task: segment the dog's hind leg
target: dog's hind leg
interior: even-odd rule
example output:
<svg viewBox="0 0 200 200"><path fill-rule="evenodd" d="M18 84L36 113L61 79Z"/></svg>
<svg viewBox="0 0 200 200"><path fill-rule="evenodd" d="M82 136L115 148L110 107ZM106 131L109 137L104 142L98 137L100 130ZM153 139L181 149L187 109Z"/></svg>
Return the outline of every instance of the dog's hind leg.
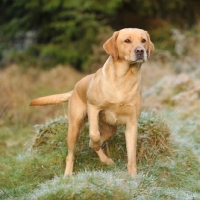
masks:
<svg viewBox="0 0 200 200"><path fill-rule="evenodd" d="M68 117L68 131L67 138L68 154L66 158L66 167L64 175L64 177L68 175L72 175L73 170L74 158L74 151L75 145L77 141L80 134L81 129L84 124L85 120L86 112L86 108L82 105L81 107L81 103L77 104L75 108L73 104L73 100L72 102L69 102Z"/></svg>
<svg viewBox="0 0 200 200"><path fill-rule="evenodd" d="M73 170L74 158L74 151L75 145L80 134L80 131L83 123L81 122L73 122L70 124L69 125L68 131L67 138L68 154L66 158L66 167L65 171L64 176L71 175L72 175Z"/></svg>
<svg viewBox="0 0 200 200"><path fill-rule="evenodd" d="M101 141L104 142L108 140L116 133L116 128L117 130L116 126L109 125L102 121L99 122L99 126ZM96 152L99 157L101 161L102 162L106 163L108 165L114 164L114 161L110 158L107 157L104 152L102 148L98 151L96 151Z"/></svg>
<svg viewBox="0 0 200 200"><path fill-rule="evenodd" d="M108 140L114 135L116 134L117 127L112 125L110 125L100 120L99 124L99 128L100 132L101 141L104 142Z"/></svg>

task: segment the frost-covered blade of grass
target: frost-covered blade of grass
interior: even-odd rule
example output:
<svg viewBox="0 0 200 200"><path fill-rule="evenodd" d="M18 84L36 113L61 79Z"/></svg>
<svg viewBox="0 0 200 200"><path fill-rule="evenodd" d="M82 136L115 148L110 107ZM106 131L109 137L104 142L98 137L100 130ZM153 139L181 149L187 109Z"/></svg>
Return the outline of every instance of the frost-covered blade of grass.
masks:
<svg viewBox="0 0 200 200"><path fill-rule="evenodd" d="M91 172L85 171L87 172L82 172L73 177L69 177L65 179L59 178L57 177L50 181L48 181L42 184L25 198L36 199L81 199L124 199L124 200L128 199L132 199L139 196L144 197L149 196L154 190L152 186L153 186L155 182L155 178L151 177L148 177L143 174L141 174L135 177L130 177L123 172L120 171L116 172L107 172L97 171Z"/></svg>
<svg viewBox="0 0 200 200"><path fill-rule="evenodd" d="M139 199L143 200L148 199L200 199L200 194L192 192L188 190L175 187L160 187L156 186L156 178L152 176L148 176L143 174L140 174L134 177L130 177L122 172L120 171L116 172L104 172L100 171L96 172L89 172L85 171L87 172L82 172L73 177L69 177L66 179L55 177L54 179L41 184L40 186L31 193L27 194L23 199L41 200L66 199L85 199L83 200L90 199L111 199L122 200Z"/></svg>

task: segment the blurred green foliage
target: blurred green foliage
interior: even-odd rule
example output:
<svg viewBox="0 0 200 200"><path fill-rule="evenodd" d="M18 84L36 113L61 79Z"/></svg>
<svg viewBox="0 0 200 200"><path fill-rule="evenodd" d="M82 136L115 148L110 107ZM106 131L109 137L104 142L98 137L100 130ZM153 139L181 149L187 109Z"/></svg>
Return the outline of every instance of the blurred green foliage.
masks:
<svg viewBox="0 0 200 200"><path fill-rule="evenodd" d="M13 45L13 42L18 42L16 36L21 33L22 33L22 37L26 37L23 34L28 31L34 31L36 34L34 43L28 47L21 47L26 49L25 54L30 57L32 56L41 60L47 64L54 65L58 63L69 63L79 69L81 69L87 59L88 55L92 53L92 44L97 42L96 37L102 24L102 21L107 14L112 14L119 4L120 0L103 1L91 0L77 0L73 1L69 0L28 0L30 1L22 0L17 1L13 0L4 0L1 3L1 10L2 16L0 20L0 37L1 45L0 50L7 49ZM22 60L27 58L24 55L24 51L21 51L18 58Z"/></svg>
<svg viewBox="0 0 200 200"><path fill-rule="evenodd" d="M189 1L175 0L170 1L158 0L153 1L147 0L96 0L28 0L2 0L0 4L0 10L1 14L0 23L0 52L1 60L11 60L22 62L29 59L30 64L39 64L50 67L58 63L64 64L68 63L81 71L87 62L89 55L92 54L92 45L98 42L97 37L101 29L104 30L105 26L110 26L115 29L127 27L135 27L151 29L166 26L166 23L162 24L158 23L150 23L155 20L161 19L170 23L183 26L193 24L198 21L199 17L200 3L194 0ZM32 34L30 39L26 34Z"/></svg>

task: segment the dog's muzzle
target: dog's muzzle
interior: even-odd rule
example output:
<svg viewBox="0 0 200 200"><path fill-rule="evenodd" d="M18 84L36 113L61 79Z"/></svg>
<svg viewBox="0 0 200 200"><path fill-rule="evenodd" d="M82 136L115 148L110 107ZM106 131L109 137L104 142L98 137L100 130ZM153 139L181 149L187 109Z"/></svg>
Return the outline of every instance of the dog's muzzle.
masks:
<svg viewBox="0 0 200 200"><path fill-rule="evenodd" d="M145 50L141 47L137 47L134 51L136 56L136 60L144 60L144 56Z"/></svg>

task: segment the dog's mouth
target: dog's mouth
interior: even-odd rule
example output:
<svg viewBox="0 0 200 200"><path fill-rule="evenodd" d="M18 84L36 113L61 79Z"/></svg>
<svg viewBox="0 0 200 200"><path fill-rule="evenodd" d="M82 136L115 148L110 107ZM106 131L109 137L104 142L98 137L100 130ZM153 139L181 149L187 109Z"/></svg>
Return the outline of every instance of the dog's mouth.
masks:
<svg viewBox="0 0 200 200"><path fill-rule="evenodd" d="M125 57L126 61L131 65L137 64L141 64L145 62L146 60L147 62L147 57L145 53L140 53L142 54L137 53L139 54L136 54L130 57Z"/></svg>
<svg viewBox="0 0 200 200"><path fill-rule="evenodd" d="M141 63L145 62L145 59L143 58L139 58L133 61L129 61L129 64L132 65L137 63Z"/></svg>
<svg viewBox="0 0 200 200"><path fill-rule="evenodd" d="M144 60L142 61L146 60L144 58L144 52L140 53L136 53L136 62L139 61Z"/></svg>
<svg viewBox="0 0 200 200"><path fill-rule="evenodd" d="M135 61L136 63L140 63L145 62L144 58L140 58Z"/></svg>

